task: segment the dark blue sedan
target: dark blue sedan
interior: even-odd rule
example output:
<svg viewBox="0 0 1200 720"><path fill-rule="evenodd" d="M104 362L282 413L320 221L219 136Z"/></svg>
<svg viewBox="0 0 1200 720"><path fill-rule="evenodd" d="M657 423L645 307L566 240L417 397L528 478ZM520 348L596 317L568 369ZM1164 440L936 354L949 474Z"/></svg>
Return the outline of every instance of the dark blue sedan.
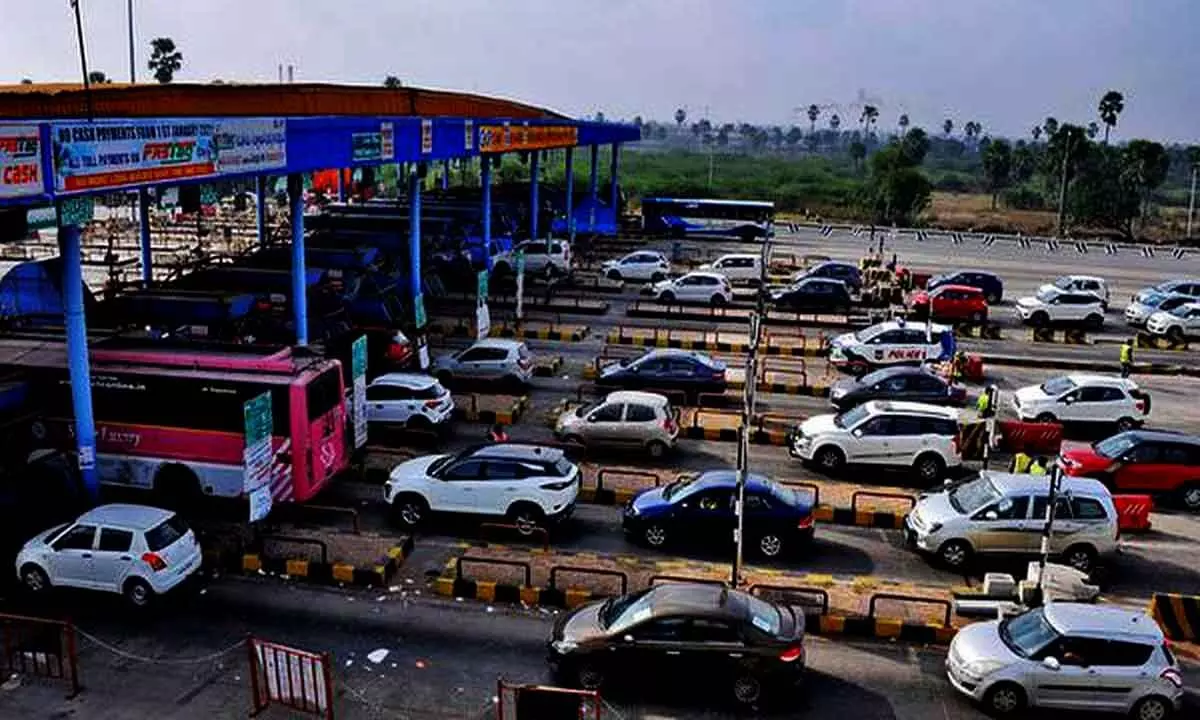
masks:
<svg viewBox="0 0 1200 720"><path fill-rule="evenodd" d="M732 470L711 470L691 479L680 480L665 486L644 491L628 502L624 510L623 530L635 541L657 549L672 544L732 544L737 521L734 509L736 494L736 473ZM748 474L746 483L744 529L747 549L769 558L776 558L787 552L810 544L814 534L813 505L794 490L774 482L762 475Z"/></svg>
<svg viewBox="0 0 1200 720"><path fill-rule="evenodd" d="M943 285L962 285L977 288L983 293L988 305L997 305L1003 300L1004 289L1003 282L1000 277L991 272L976 270L963 270L956 272L934 276L929 279L926 285L926 289L931 291Z"/></svg>
<svg viewBox="0 0 1200 720"><path fill-rule="evenodd" d="M595 382L598 387L605 389L641 390L666 392L671 400L671 393L683 393L686 402L693 403L698 400L698 395L705 393L723 394L727 386L725 363L698 352L672 349L654 349L635 359L612 364L601 369Z"/></svg>

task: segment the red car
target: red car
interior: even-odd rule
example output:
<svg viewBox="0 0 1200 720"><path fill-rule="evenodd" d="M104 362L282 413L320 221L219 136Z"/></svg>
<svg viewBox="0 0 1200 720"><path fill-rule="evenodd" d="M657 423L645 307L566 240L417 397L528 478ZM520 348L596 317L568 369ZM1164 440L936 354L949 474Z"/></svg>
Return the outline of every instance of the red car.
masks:
<svg viewBox="0 0 1200 720"><path fill-rule="evenodd" d="M921 319L931 312L934 319L967 321L978 324L986 322L988 314L988 306L984 293L978 288L962 285L944 285L928 291L924 290L915 292L910 301L910 310Z"/></svg>
<svg viewBox="0 0 1200 720"><path fill-rule="evenodd" d="M1090 445L1063 451L1061 460L1063 470L1067 475L1092 477L1101 480L1114 492L1130 492L1174 495L1191 512L1200 512L1200 437L1174 432L1134 430L1121 433Z"/></svg>

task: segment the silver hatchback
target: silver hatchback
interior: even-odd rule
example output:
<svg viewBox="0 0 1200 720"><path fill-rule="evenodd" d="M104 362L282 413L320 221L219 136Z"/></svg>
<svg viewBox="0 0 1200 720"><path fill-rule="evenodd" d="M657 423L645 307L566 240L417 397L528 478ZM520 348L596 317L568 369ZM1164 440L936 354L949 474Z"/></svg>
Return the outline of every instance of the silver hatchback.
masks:
<svg viewBox="0 0 1200 720"><path fill-rule="evenodd" d="M604 446L642 448L653 458L662 457L670 449L675 447L679 429L674 410L665 396L653 393L630 391L611 392L604 400L564 411L555 424L555 434L558 439L589 446Z"/></svg>
<svg viewBox="0 0 1200 720"><path fill-rule="evenodd" d="M956 690L980 703L994 716L1023 717L1027 707L1055 708L1128 714L1137 720L1164 720L1180 709L1184 693L1181 671L1156 622L1144 613L1107 606L1072 603L1052 603L1006 620L975 623L959 631L951 643L946 663L947 677Z"/></svg>

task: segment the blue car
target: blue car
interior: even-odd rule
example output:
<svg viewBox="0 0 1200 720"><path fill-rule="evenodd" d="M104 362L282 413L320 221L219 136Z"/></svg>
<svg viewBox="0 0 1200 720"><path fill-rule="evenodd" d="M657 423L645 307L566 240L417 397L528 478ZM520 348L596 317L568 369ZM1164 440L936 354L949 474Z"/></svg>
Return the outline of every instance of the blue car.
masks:
<svg viewBox="0 0 1200 720"><path fill-rule="evenodd" d="M863 284L861 272L857 266L851 263L830 260L819 263L795 275L794 282L809 278L818 278L842 281L851 292L860 292Z"/></svg>
<svg viewBox="0 0 1200 720"><path fill-rule="evenodd" d="M990 272L975 270L966 270L934 276L929 279L926 285L926 290L932 290L943 285L963 285L979 289L984 295L988 305L995 305L1001 302L1003 298L1003 281L996 275Z"/></svg>
<svg viewBox="0 0 1200 720"><path fill-rule="evenodd" d="M627 503L623 516L623 530L632 540L657 549L669 544L682 545L702 544L732 545L736 519L734 504L736 496L736 473L732 470L710 470L694 478L684 479L640 493ZM758 474L749 474L746 481L744 526L746 534L746 549L768 558L775 558L810 544L814 534L813 505L794 490Z"/></svg>
<svg viewBox="0 0 1200 720"><path fill-rule="evenodd" d="M703 353L677 349L652 349L636 359L622 361L605 366L601 369L595 383L598 387L606 391L617 389L654 391L667 394L671 398L681 394L685 402L681 404L698 402L700 394L723 394L727 389L726 364Z"/></svg>

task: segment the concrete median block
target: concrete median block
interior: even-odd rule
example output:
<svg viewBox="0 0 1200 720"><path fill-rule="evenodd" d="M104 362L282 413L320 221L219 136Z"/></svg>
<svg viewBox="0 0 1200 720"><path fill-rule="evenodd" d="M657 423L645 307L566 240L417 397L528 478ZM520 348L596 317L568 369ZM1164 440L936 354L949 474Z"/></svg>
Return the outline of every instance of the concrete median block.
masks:
<svg viewBox="0 0 1200 720"><path fill-rule="evenodd" d="M540 598L541 588L529 586L520 587L519 592L520 600L523 604L532 606L538 604Z"/></svg>
<svg viewBox="0 0 1200 720"><path fill-rule="evenodd" d="M846 618L842 616L828 615L819 616L818 628L818 632L823 635L833 635L842 634L845 630Z"/></svg>
<svg viewBox="0 0 1200 720"><path fill-rule="evenodd" d="M829 587L835 584L835 580L832 574L821 574L817 573L807 575L805 579L805 583L818 587Z"/></svg>
<svg viewBox="0 0 1200 720"><path fill-rule="evenodd" d="M343 563L336 563L333 567L333 579L338 582L349 583L354 583L355 566Z"/></svg>
<svg viewBox="0 0 1200 720"><path fill-rule="evenodd" d="M592 593L588 590L584 589L571 588L566 591L565 598L565 606L569 609L573 609L590 601L592 597Z"/></svg>
<svg viewBox="0 0 1200 720"><path fill-rule="evenodd" d="M309 561L302 559L290 559L286 561L286 572L288 576L303 578L307 578L309 569Z"/></svg>
<svg viewBox="0 0 1200 720"><path fill-rule="evenodd" d="M816 521L821 522L833 522L834 518L835 510L832 506L826 505L818 505L813 510L813 516Z"/></svg>
<svg viewBox="0 0 1200 720"><path fill-rule="evenodd" d="M259 571L262 567L261 557L257 554L244 554L242 560L242 570L245 572L250 573Z"/></svg>
<svg viewBox="0 0 1200 720"><path fill-rule="evenodd" d="M874 636L880 638L898 638L904 625L903 620L892 618L877 618L875 618Z"/></svg>
<svg viewBox="0 0 1200 720"><path fill-rule="evenodd" d="M475 599L486 602L493 602L495 599L496 582L479 580L475 582Z"/></svg>

